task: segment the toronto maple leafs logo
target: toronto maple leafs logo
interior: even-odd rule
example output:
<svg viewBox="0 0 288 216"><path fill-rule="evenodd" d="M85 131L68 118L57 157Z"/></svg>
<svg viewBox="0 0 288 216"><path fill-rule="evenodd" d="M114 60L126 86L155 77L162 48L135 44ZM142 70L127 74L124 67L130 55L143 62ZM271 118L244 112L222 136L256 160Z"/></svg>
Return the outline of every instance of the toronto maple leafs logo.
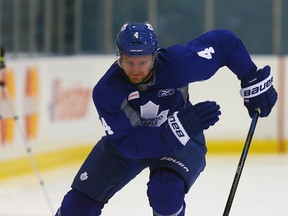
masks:
<svg viewBox="0 0 288 216"><path fill-rule="evenodd" d="M159 109L159 105L154 104L152 101L150 101L144 105L140 107L141 116L141 120L142 126L147 127L158 127L162 125L167 119L167 117L169 110L164 110L159 114L158 115Z"/></svg>

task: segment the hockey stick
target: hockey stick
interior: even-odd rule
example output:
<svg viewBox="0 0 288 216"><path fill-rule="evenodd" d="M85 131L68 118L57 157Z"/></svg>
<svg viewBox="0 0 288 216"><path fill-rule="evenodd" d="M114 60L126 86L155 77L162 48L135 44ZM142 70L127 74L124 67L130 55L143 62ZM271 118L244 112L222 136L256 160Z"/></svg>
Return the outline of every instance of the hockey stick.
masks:
<svg viewBox="0 0 288 216"><path fill-rule="evenodd" d="M231 208L232 204L237 188L241 175L249 149L251 142L256 126L260 113L257 109L252 119L248 133L246 139L245 143L238 165L233 181L228 198L226 204L223 216L228 216Z"/></svg>
<svg viewBox="0 0 288 216"><path fill-rule="evenodd" d="M51 201L48 195L48 193L44 184L44 182L41 175L40 174L39 170L33 155L32 150L29 146L21 126L20 126L17 115L15 115L15 114L11 98L10 97L9 93L6 86L6 83L0 79L0 88L2 88L3 92L4 95L7 101L7 103L9 106L9 111L10 109L13 113L13 118L16 122L16 124L23 139L24 145L26 149L28 155L32 165L37 178L42 189L48 205L51 212L51 215L54 215L54 212ZM0 70L5 69L4 52L4 50L1 46L0 48ZM0 120L2 119L1 110L0 111ZM1 94L0 96L0 105L1 103Z"/></svg>

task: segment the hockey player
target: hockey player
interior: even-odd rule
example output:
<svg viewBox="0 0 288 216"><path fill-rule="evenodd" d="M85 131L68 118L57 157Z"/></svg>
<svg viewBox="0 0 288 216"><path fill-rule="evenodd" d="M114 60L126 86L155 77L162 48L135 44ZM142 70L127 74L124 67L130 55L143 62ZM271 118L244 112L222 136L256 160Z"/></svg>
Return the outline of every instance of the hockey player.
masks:
<svg viewBox="0 0 288 216"><path fill-rule="evenodd" d="M158 38L150 23L125 23L119 33L116 40L118 58L96 85L93 91L93 100L106 134L94 147L78 172L72 184L72 189L65 195L61 205L55 216L92 216L101 215L101 210L111 197L144 169L149 168L150 172L147 193L152 211L154 216L185 216L185 196L205 166L206 147L203 132L218 121L221 113L219 105L213 101L206 101L193 105L189 102L188 91L188 84L198 81L207 80L216 73L219 68L226 66L234 73L241 82L241 94L244 98L244 104L252 118L256 109L260 109L260 117L268 116L277 100L277 94L272 84L272 77L270 73L270 67L266 66L262 69L257 69L240 39L228 30L216 30L208 32L191 41L186 46L176 45L165 48L158 48Z"/></svg>

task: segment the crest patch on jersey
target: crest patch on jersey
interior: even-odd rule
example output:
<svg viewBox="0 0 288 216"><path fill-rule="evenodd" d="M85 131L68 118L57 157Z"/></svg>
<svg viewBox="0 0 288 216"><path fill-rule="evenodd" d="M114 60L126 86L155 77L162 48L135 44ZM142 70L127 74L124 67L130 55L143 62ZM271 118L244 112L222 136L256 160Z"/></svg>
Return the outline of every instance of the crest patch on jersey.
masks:
<svg viewBox="0 0 288 216"><path fill-rule="evenodd" d="M135 92L130 93L128 97L128 101L139 98L140 96L138 91L133 91Z"/></svg>
<svg viewBox="0 0 288 216"><path fill-rule="evenodd" d="M162 97L174 95L175 91L175 89L161 89L160 91L159 89L158 96L158 97Z"/></svg>
<svg viewBox="0 0 288 216"><path fill-rule="evenodd" d="M158 127L162 125L167 119L167 117L169 110L164 110L160 112L162 113L158 113L159 111L159 105L154 104L152 101L150 101L145 104L146 105L140 106L141 118L141 120L142 126L147 127Z"/></svg>

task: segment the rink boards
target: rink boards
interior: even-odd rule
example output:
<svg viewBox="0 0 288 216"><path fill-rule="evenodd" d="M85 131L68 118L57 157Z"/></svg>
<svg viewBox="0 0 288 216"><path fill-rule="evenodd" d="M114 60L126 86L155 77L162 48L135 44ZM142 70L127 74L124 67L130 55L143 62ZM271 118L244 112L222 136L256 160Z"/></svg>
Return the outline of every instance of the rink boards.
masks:
<svg viewBox="0 0 288 216"><path fill-rule="evenodd" d="M0 75L5 84L9 97L4 94L4 88L1 89L0 109L2 118L0 122L0 178L7 176L26 172L31 170L31 164L27 155L27 147L31 148L38 166L42 169L66 164L78 160L83 160L91 148L104 133L91 98L91 92L95 84L116 59L114 55L96 55L91 56L40 58L23 58L15 60L8 59L6 63L7 67ZM220 120L216 125L205 132L209 153L237 153L241 151L251 121L239 93L240 84L235 75L226 68L221 68L217 74L208 81L191 84L189 90L192 103L208 100L215 100L220 104L222 113ZM259 120L251 148L251 152L258 153L272 153L287 152L287 136L288 132L287 121L287 98L285 101L285 83L288 83L288 58L279 58L275 56L252 56L259 68L269 64L273 68L274 84L279 93L279 100L277 104L269 118Z"/></svg>

